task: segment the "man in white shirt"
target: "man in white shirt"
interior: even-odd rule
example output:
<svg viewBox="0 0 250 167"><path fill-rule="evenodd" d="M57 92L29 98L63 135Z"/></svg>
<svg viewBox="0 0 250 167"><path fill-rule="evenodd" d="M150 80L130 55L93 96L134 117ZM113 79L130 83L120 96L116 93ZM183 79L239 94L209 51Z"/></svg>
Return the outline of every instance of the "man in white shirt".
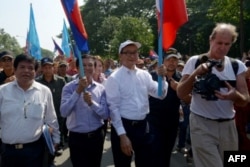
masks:
<svg viewBox="0 0 250 167"><path fill-rule="evenodd" d="M122 63L122 66L111 74L107 80L105 87L106 89L107 101L109 106L112 125L111 134L111 140L114 162L116 167L129 167L130 165L133 153L135 154L135 163L137 167L152 167L153 165L151 161L151 149L152 137L149 131L149 126L145 118L149 111L149 106L148 95L162 99L166 96L168 85L163 78L162 96L158 96L158 83L152 79L151 75L146 71L136 67L136 63L138 59L139 53L138 49L142 46L140 43L128 40L120 44L119 51L119 57ZM165 76L165 68L163 65L158 68L158 75Z"/></svg>
<svg viewBox="0 0 250 167"><path fill-rule="evenodd" d="M0 111L1 135L3 144L2 163L2 167L14 167L18 166L33 167L31 166L42 167L43 162L44 148L45 150L44 140L42 136L42 128L45 123L54 130L52 132L52 137L55 147L60 141L59 128L51 94L50 89L33 80L35 77L36 63L33 57L23 54L16 56L14 62L14 72L16 80L7 84L0 86Z"/></svg>
<svg viewBox="0 0 250 167"><path fill-rule="evenodd" d="M235 111L233 107L233 104L240 106L246 105L249 101L249 96L245 79L246 66L239 60L234 60L238 68L236 72L234 72L234 67L232 61L228 56L226 56L232 45L236 41L238 34L236 31L236 27L230 24L222 23L216 25L211 34L209 40L210 47L208 53L205 54L209 60L201 64L196 69L195 67L200 56L192 56L186 64L182 72L182 78L177 88L177 93L180 98L183 98L192 92L192 98L190 108L191 113L190 116L190 130L193 154L195 166L200 167L223 167L224 157L224 151L234 151L238 150L238 137L234 119L235 115ZM209 73L215 79L207 78L199 83L197 79ZM211 87L216 83L215 81L219 82L219 88L211 89ZM209 92L203 89L201 90L202 87L206 89L210 88ZM213 62L217 62L214 66L210 66ZM205 83L205 88L201 82ZM233 80L235 84L233 86L232 82ZM202 94L202 92L207 92L206 94ZM216 80L214 76L218 77Z"/></svg>

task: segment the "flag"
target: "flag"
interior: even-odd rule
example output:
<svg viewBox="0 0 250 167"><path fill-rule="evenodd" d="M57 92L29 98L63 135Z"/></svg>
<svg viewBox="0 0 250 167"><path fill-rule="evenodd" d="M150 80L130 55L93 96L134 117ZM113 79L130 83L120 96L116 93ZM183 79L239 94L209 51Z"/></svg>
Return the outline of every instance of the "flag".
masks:
<svg viewBox="0 0 250 167"><path fill-rule="evenodd" d="M64 19L63 26L62 37L62 41L61 46L64 53L65 56L66 54L66 57L70 57L71 51L69 41L69 37L68 32L65 21Z"/></svg>
<svg viewBox="0 0 250 167"><path fill-rule="evenodd" d="M158 25L159 31L162 31L162 46L164 50L166 50L173 45L174 42L176 38L176 34L178 29L185 23L188 21L187 11L186 9L185 0L156 0L157 13L158 17ZM161 2L159 1L162 1L162 5L161 7ZM160 18L161 16L162 20Z"/></svg>
<svg viewBox="0 0 250 167"><path fill-rule="evenodd" d="M40 60L42 58L41 54L41 50L38 36L36 28L34 15L33 11L32 4L30 4L30 19L28 35L27 39L28 53L32 56L37 60Z"/></svg>
<svg viewBox="0 0 250 167"><path fill-rule="evenodd" d="M158 59L158 63L159 67L162 64L163 50L166 50L170 48L173 44L176 38L176 33L180 26L184 24L188 20L186 8L184 0L156 0L156 4L158 20L158 55L159 53ZM162 76L158 76L158 95L161 96L162 94Z"/></svg>
<svg viewBox="0 0 250 167"><path fill-rule="evenodd" d="M75 42L79 50L83 52L87 52L89 51L87 42L88 36L84 26L80 12L78 5L78 1L76 0L61 0L61 2L68 20L70 25L71 31L72 31Z"/></svg>
<svg viewBox="0 0 250 167"><path fill-rule="evenodd" d="M152 60L157 59L158 59L158 55L157 54L154 50L150 50L149 55L150 59L154 59Z"/></svg>
<svg viewBox="0 0 250 167"><path fill-rule="evenodd" d="M54 45L54 52L58 51L59 55L64 55L64 52L63 51L56 42L53 38L52 38Z"/></svg>

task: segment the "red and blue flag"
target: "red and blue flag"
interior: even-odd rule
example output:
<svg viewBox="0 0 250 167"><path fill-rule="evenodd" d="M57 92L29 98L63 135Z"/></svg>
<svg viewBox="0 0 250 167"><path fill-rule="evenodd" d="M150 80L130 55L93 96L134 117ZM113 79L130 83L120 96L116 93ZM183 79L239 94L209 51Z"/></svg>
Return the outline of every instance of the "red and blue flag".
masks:
<svg viewBox="0 0 250 167"><path fill-rule="evenodd" d="M54 45L54 52L58 51L59 55L64 55L64 52L63 51L53 38L52 38Z"/></svg>
<svg viewBox="0 0 250 167"><path fill-rule="evenodd" d="M149 53L150 60L151 59L155 60L153 59L158 59L158 55L157 54L154 50L150 50Z"/></svg>
<svg viewBox="0 0 250 167"><path fill-rule="evenodd" d="M87 41L88 37L85 27L83 23L80 11L78 5L78 1L76 0L61 0L61 2L68 20L76 44L79 50L83 52L88 52L89 50Z"/></svg>

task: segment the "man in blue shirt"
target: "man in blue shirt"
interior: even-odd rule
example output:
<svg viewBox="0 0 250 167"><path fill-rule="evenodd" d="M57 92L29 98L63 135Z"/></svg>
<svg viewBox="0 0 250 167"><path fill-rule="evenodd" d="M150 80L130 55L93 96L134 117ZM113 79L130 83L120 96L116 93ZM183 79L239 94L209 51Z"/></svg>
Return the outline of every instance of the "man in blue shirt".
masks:
<svg viewBox="0 0 250 167"><path fill-rule="evenodd" d="M105 90L103 85L98 83L93 80L93 75L95 67L95 61L93 57L89 55L83 55L82 58L85 76L83 77L80 76L74 80L65 85L63 89L62 95L61 106L61 114L63 117L67 117L67 127L69 131L69 142L70 156L72 163L74 167L84 167L82 166L100 167L102 155L104 139L104 131L103 127L104 123L103 120L108 118L108 111L107 107L106 100ZM76 60L76 65L79 72L79 59Z"/></svg>

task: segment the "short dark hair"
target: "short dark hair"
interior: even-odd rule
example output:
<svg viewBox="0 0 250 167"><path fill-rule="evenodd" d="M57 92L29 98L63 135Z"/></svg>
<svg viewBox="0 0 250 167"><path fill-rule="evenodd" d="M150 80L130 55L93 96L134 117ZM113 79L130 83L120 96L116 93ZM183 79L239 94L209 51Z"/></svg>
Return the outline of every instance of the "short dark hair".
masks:
<svg viewBox="0 0 250 167"><path fill-rule="evenodd" d="M15 69L17 69L19 63L25 61L33 64L36 72L36 69L37 71L39 64L38 65L38 61L35 60L34 57L30 56L31 55L23 54L24 53L17 55L14 61L14 65L13 63Z"/></svg>
<svg viewBox="0 0 250 167"><path fill-rule="evenodd" d="M94 62L94 67L96 67L96 64L94 56L87 54L85 54L81 56L82 59L86 59L89 58L93 60ZM77 58L76 61L76 66L78 69L79 65L79 58Z"/></svg>

